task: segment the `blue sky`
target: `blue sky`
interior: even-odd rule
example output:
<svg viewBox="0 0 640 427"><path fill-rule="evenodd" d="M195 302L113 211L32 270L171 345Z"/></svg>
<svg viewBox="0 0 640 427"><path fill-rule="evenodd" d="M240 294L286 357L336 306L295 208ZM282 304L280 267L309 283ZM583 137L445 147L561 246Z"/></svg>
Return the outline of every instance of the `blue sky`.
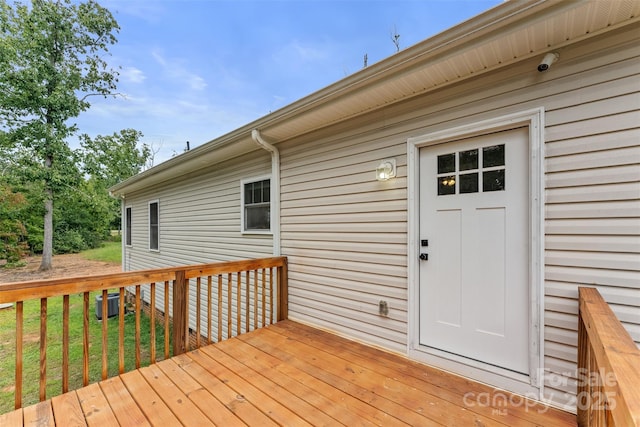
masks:
<svg viewBox="0 0 640 427"><path fill-rule="evenodd" d="M121 67L118 91L125 96L115 99L92 99L92 108L77 119L81 133L106 135L127 128L139 129L144 135L142 142L152 145L157 151L155 165L183 151L188 140L193 148L291 103L361 69L365 53L370 65L396 53L391 34L399 34L400 49L408 47L497 5L501 0L338 0L223 1L219 0L103 0L99 3L111 11L121 27L117 44L111 47L109 60L113 67Z"/></svg>

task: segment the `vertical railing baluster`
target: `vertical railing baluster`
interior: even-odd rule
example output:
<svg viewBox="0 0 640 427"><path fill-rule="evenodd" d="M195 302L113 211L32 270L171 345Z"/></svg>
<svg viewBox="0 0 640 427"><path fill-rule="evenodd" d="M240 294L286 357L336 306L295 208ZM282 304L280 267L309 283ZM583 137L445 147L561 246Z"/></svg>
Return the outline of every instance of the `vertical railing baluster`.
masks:
<svg viewBox="0 0 640 427"><path fill-rule="evenodd" d="M63 297L63 319L62 342L62 393L68 392L69 388L69 295L65 294Z"/></svg>
<svg viewBox="0 0 640 427"><path fill-rule="evenodd" d="M169 281L165 281L164 284L164 358L165 360L169 358L170 341L169 314Z"/></svg>
<svg viewBox="0 0 640 427"><path fill-rule="evenodd" d="M590 364L591 356L589 338L584 323L581 310L579 310L578 315L578 373L577 394L578 398L577 405L577 422L579 426L588 425L589 412L586 403L589 402L581 400L591 396L591 391L589 385L589 381L584 380L590 378L591 370Z"/></svg>
<svg viewBox="0 0 640 427"><path fill-rule="evenodd" d="M156 310L155 306L156 292L156 283L154 282L150 284L150 363L153 364L156 362L156 323L155 314Z"/></svg>
<svg viewBox="0 0 640 427"><path fill-rule="evenodd" d="M207 344L211 344L212 338L212 334L211 330L212 326L212 276L208 276L207 279L207 332L208 330L207 337Z"/></svg>
<svg viewBox="0 0 640 427"><path fill-rule="evenodd" d="M227 339L231 338L232 334L232 274L228 272L227 277Z"/></svg>
<svg viewBox="0 0 640 427"><path fill-rule="evenodd" d="M239 335L241 334L241 319L242 309L241 302L242 304L241 297L241 272L237 272L237 293L236 326L236 334Z"/></svg>
<svg viewBox="0 0 640 427"><path fill-rule="evenodd" d="M258 274L258 269L254 270L254 296L253 294L254 308L253 316L254 322L254 330L258 328Z"/></svg>
<svg viewBox="0 0 640 427"><path fill-rule="evenodd" d="M196 291L197 295L196 300L196 348L201 348L201 337L200 339L201 333L201 277L198 275L196 283Z"/></svg>
<svg viewBox="0 0 640 427"><path fill-rule="evenodd" d="M47 298L41 298L40 319L40 380L39 395L40 401L46 400L46 386L47 344Z"/></svg>
<svg viewBox="0 0 640 427"><path fill-rule="evenodd" d="M249 333L250 327L250 273L247 269L245 272L246 301L245 302L245 332Z"/></svg>
<svg viewBox="0 0 640 427"><path fill-rule="evenodd" d="M108 313L108 290L104 289L102 292L102 315L101 319L102 325L102 378L103 380L107 379L108 375L108 323L107 319Z"/></svg>
<svg viewBox="0 0 640 427"><path fill-rule="evenodd" d="M136 369L139 369L141 364L141 333L140 329L141 319L141 286L136 284L135 291L135 350L135 365Z"/></svg>
<svg viewBox="0 0 640 427"><path fill-rule="evenodd" d="M120 286L119 291L119 297L118 330L118 370L119 374L123 374L125 370L124 353L124 335L125 297L125 288Z"/></svg>
<svg viewBox="0 0 640 427"><path fill-rule="evenodd" d="M261 307L262 313L262 327L266 326L265 325L266 319L265 307L266 309L266 293L265 295L266 287L266 270L264 267L262 270L262 309Z"/></svg>
<svg viewBox="0 0 640 427"><path fill-rule="evenodd" d="M89 299L90 295L89 292L84 292L83 297L83 386L87 386L89 382Z"/></svg>
<svg viewBox="0 0 640 427"><path fill-rule="evenodd" d="M269 269L269 315L270 313L269 319L269 323L272 324L274 323L273 297L273 277L275 269L273 267Z"/></svg>
<svg viewBox="0 0 640 427"><path fill-rule="evenodd" d="M21 408L22 404L22 382L23 360L23 302L19 300L16 304L16 349L15 372L14 408L17 409Z"/></svg>
<svg viewBox="0 0 640 427"><path fill-rule="evenodd" d="M218 280L218 307L217 311L218 315L218 325L217 342L221 342L222 330L222 305L223 301L222 288L222 275L220 274L217 276Z"/></svg>

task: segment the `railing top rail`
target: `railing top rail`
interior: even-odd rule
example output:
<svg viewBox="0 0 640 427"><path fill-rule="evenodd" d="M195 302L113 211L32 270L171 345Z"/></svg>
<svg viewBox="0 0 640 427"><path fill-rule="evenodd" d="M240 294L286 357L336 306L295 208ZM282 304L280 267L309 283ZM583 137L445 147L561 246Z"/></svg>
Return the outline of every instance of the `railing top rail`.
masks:
<svg viewBox="0 0 640 427"><path fill-rule="evenodd" d="M620 322L596 288L579 287L580 314L590 341L599 369L607 376L604 380L604 386L610 388L611 395L615 400L615 405L611 406L612 415L619 425L640 425L640 369L640 352L630 335Z"/></svg>
<svg viewBox="0 0 640 427"><path fill-rule="evenodd" d="M232 273L240 271L247 271L270 268L283 266L286 262L286 257L272 257L268 258L252 259L238 261L232 261L209 264L185 266L183 269L185 270L185 276L187 279L196 277Z"/></svg>
<svg viewBox="0 0 640 427"><path fill-rule="evenodd" d="M73 294L154 282L175 281L177 271L185 271L186 279L200 276L222 274L266 268L283 266L286 262L286 257L273 257L269 258L220 262L216 263L170 267L164 268L116 273L104 275L86 276L19 282L0 284L0 303L6 303Z"/></svg>

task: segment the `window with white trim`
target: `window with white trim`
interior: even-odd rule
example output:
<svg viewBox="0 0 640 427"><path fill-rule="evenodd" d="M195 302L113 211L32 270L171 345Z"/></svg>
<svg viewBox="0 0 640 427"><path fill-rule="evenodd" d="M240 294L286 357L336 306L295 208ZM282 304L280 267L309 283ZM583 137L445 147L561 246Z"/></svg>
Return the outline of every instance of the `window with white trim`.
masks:
<svg viewBox="0 0 640 427"><path fill-rule="evenodd" d="M253 233L269 233L271 230L271 207L270 178L261 178L242 180L241 185L241 197L242 209L241 214L242 226L242 232Z"/></svg>
<svg viewBox="0 0 640 427"><path fill-rule="evenodd" d="M159 250L159 201L153 201L149 203L149 250L155 251Z"/></svg>
<svg viewBox="0 0 640 427"><path fill-rule="evenodd" d="M129 206L125 208L125 227L124 231L125 239L125 245L128 246L132 246L132 207Z"/></svg>

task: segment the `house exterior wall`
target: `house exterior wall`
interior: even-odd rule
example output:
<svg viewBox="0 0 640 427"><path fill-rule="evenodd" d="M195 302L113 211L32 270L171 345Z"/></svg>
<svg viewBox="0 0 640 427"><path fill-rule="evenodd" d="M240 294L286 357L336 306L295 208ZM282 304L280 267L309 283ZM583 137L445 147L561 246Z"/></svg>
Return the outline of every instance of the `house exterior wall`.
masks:
<svg viewBox="0 0 640 427"><path fill-rule="evenodd" d="M394 351L407 352L408 327L407 230L407 138L539 107L545 108L544 271L544 397L557 404L575 408L577 341L577 286L597 286L636 342L640 342L640 122L639 66L640 46L637 27L617 30L604 37L563 48L560 61L544 74L536 72L536 58L385 109L279 145L282 160L281 193L282 254L289 257L289 316ZM399 176L387 182L375 181L374 168L384 158L396 158ZM389 316L378 315L378 301L388 301Z"/></svg>
<svg viewBox="0 0 640 427"><path fill-rule="evenodd" d="M578 286L597 286L636 342L640 343L640 104L639 84L640 36L635 25L561 48L560 59L546 74L535 71L539 58L533 58L287 141L274 141L281 153L281 253L289 258L289 317L394 351L407 353L409 329L409 287L407 245L407 139L540 107L544 108L544 230L543 337L544 397L557 404L575 408ZM270 174L271 155L259 150L157 187L127 195L123 205L132 207L132 246L125 248L123 264L126 270L269 256L272 252L272 237L240 234L240 180ZM148 251L148 202L158 200L160 213L160 251ZM381 159L396 158L397 178L378 183L374 172ZM377 313L380 300L388 303L388 316Z"/></svg>
<svg viewBox="0 0 640 427"><path fill-rule="evenodd" d="M132 245L124 248L123 269L127 271L252 258L270 257L273 250L272 235L242 234L240 230L241 201L240 194L242 179L271 175L271 156L263 150L258 150L227 162L196 171L181 179L125 196L123 204L132 208ZM150 251L148 244L148 205L150 201L159 201L159 251ZM195 296L193 286L190 301L190 324L195 326ZM161 308L164 300L164 286L156 286L156 305ZM144 300L148 301L149 291L145 288Z"/></svg>

